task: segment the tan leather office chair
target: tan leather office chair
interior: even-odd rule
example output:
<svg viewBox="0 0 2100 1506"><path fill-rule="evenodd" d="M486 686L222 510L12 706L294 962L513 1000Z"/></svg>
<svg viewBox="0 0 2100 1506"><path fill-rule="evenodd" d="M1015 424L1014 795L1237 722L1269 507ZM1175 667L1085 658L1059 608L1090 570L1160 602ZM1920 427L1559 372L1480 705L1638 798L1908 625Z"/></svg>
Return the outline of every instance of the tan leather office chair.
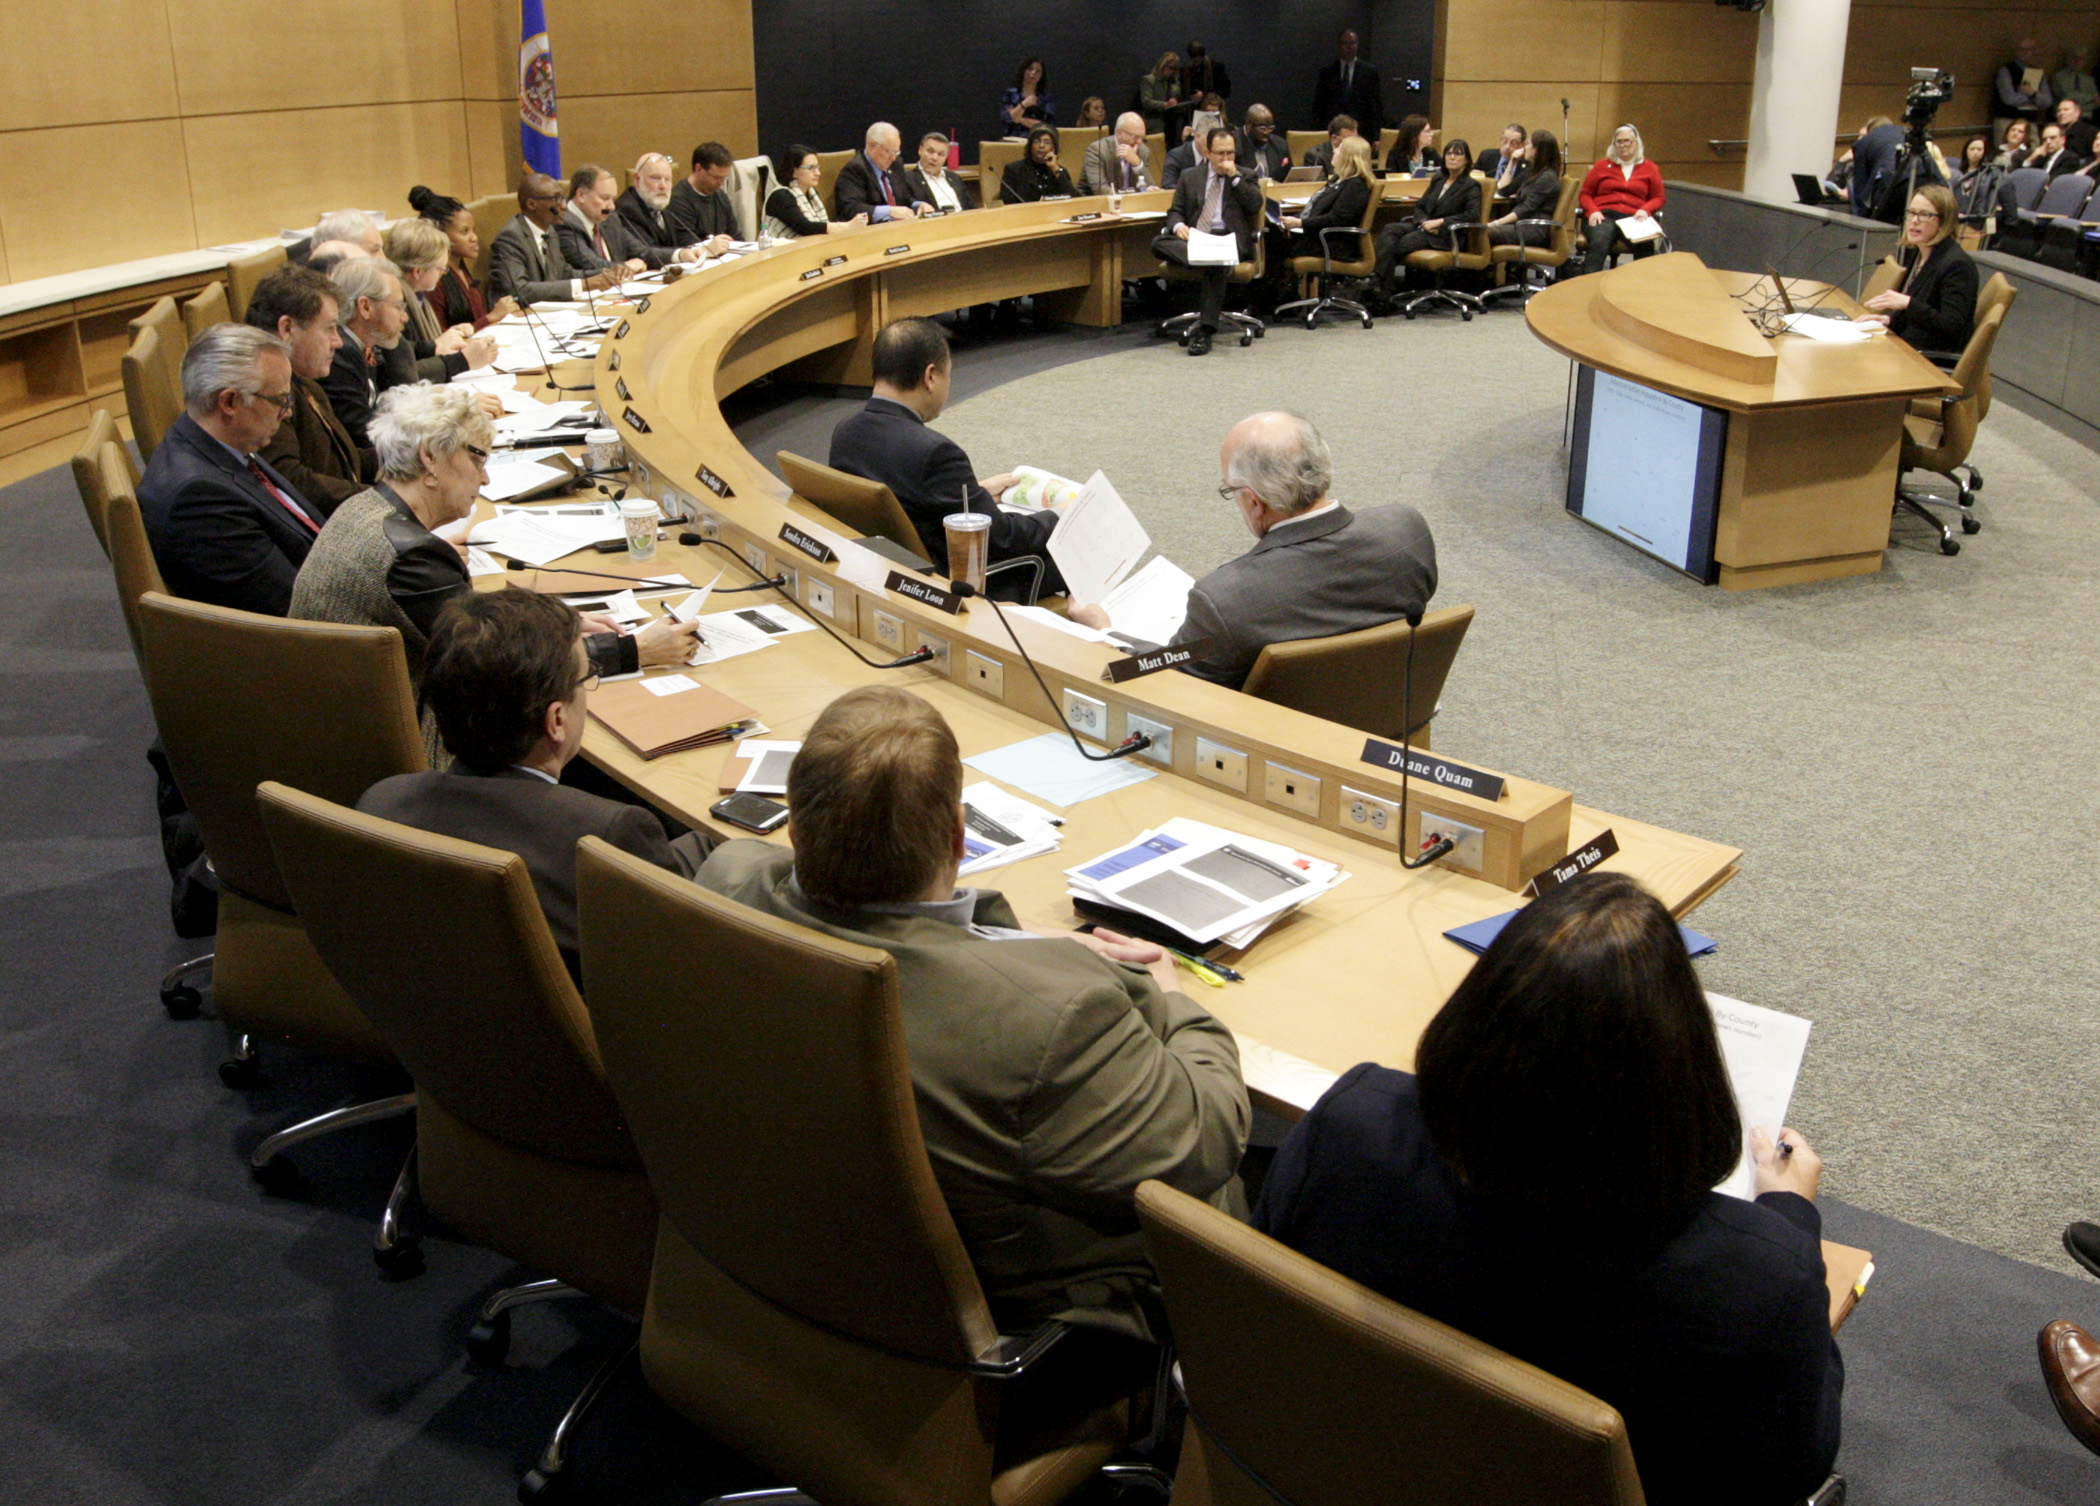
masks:
<svg viewBox="0 0 2100 1506"><path fill-rule="evenodd" d="M1447 286L1450 279L1460 273L1487 271L1492 264L1486 219L1492 216L1493 182L1484 174L1475 170L1470 176L1479 188L1482 210L1480 219L1472 222L1454 222L1446 227L1453 232L1454 250L1427 249L1409 253L1404 259L1405 266L1428 271L1436 278L1437 286L1406 299L1400 306L1404 317L1412 321L1420 308L1447 305L1458 309L1464 322L1487 306L1479 295Z"/></svg>
<svg viewBox="0 0 2100 1506"><path fill-rule="evenodd" d="M860 536L883 537L923 559L932 559L917 529L890 488L881 483L845 473L784 450L776 452L776 460L795 495L827 513L842 526Z"/></svg>
<svg viewBox="0 0 2100 1506"><path fill-rule="evenodd" d="M392 1050L326 970L302 927L259 815L254 791L270 779L351 804L378 778L425 768L425 750L397 630L275 618L148 592L137 602L145 682L167 756L221 884L212 990L218 1016L239 1034L234 1056L219 1069L228 1087L243 1088L259 1078L258 1036L370 1063L393 1064ZM250 1169L266 1188L286 1186L297 1172L282 1152L312 1136L412 1110L413 1096L399 1095L324 1114L271 1134L250 1153Z"/></svg>
<svg viewBox="0 0 2100 1506"><path fill-rule="evenodd" d="M180 305L187 341L193 341L206 329L217 323L231 322L232 318L226 285L214 282Z"/></svg>
<svg viewBox="0 0 2100 1506"><path fill-rule="evenodd" d="M1302 308L1305 328L1314 329L1321 314L1335 311L1359 319L1366 330L1373 326L1370 311L1364 304L1336 295L1332 284L1339 278L1368 279L1376 271L1376 247L1372 227L1382 203L1383 181L1370 179L1371 190L1358 226L1354 230L1344 226L1325 226L1320 233L1322 252L1318 256L1292 256L1289 266L1294 278L1318 277L1319 296L1297 300L1275 308L1273 317L1280 319Z"/></svg>
<svg viewBox="0 0 2100 1506"><path fill-rule="evenodd" d="M1267 235L1258 227L1253 236L1253 259L1237 264L1228 275L1228 283L1238 285L1260 282L1266 274ZM1266 334L1266 323L1259 316L1226 308L1221 311L1221 332L1238 331L1240 346L1245 347ZM1200 316L1196 310L1169 317L1157 326L1156 334L1176 336L1185 346ZM1204 270L1161 260L1158 264L1162 276L1169 282L1192 282L1201 280Z"/></svg>
<svg viewBox="0 0 2100 1506"><path fill-rule="evenodd" d="M892 957L751 911L588 837L579 846L577 886L585 984L605 1068L655 1187L662 1215L641 1344L643 1367L657 1392L719 1439L820 1501L867 1506L968 1506L1061 1500L1110 1459L1127 1430L1125 1403L1100 1391L1100 1375L1062 1377L1058 1353L1085 1353L1054 1323L1032 1335L1002 1339L930 1167L919 1129Z"/></svg>
<svg viewBox="0 0 2100 1506"><path fill-rule="evenodd" d="M129 324L133 339L121 360L121 372L128 412L142 461L149 459L167 431L183 411L180 371L188 340L175 299L166 296Z"/></svg>
<svg viewBox="0 0 2100 1506"><path fill-rule="evenodd" d="M980 141L978 155L979 177L978 182L980 206L991 207L1004 202L1002 189L1004 172L1008 165L1021 159L1025 148L1025 138L1009 138L995 141Z"/></svg>
<svg viewBox="0 0 2100 1506"><path fill-rule="evenodd" d="M828 213L833 207L836 181L843 168L856 153L852 150L817 153L820 175L818 191Z"/></svg>
<svg viewBox="0 0 2100 1506"><path fill-rule="evenodd" d="M1307 154L1327 141L1327 134L1323 125L1321 129L1307 130L1289 130L1285 132L1290 159L1294 167L1305 165Z"/></svg>
<svg viewBox="0 0 2100 1506"><path fill-rule="evenodd" d="M1146 141L1149 148L1148 167L1147 171L1149 179L1156 187L1160 184L1165 164L1165 158L1168 148L1167 140L1164 132L1147 134Z"/></svg>
<svg viewBox="0 0 2100 1506"><path fill-rule="evenodd" d="M1059 162L1070 174L1076 187L1081 183L1085 154L1094 141L1110 134L1110 127L1075 127L1057 127Z"/></svg>
<svg viewBox="0 0 2100 1506"><path fill-rule="evenodd" d="M1914 400L1906 420L1900 459L1896 507L1922 518L1938 532L1942 553L1956 556L1961 547L1951 528L1930 510L1933 506L1954 508L1964 534L1978 533L1983 525L1973 512L1974 496L1983 486L1982 474L1967 463L1980 424L1990 407L1990 362L1996 339L2017 292L2001 274L1994 274L1978 301L1979 314L1970 337L1951 375L1962 388L1957 396ZM1952 481L1957 490L1952 500L1902 481L1903 474L1915 470L1928 471Z"/></svg>
<svg viewBox="0 0 2100 1506"><path fill-rule="evenodd" d="M244 320L247 307L257 286L267 277L287 264L287 256L283 246L276 246L229 262L226 290L228 317L234 320Z"/></svg>
<svg viewBox="0 0 2100 1506"><path fill-rule="evenodd" d="M144 664L138 604L147 591L166 592L142 519L128 457L122 446L113 440L104 443L97 462L102 497L101 518L121 610L136 659L143 676Z"/></svg>
<svg viewBox="0 0 2100 1506"><path fill-rule="evenodd" d="M420 1264L417 1241L401 1229L402 1206L417 1185L425 1207L454 1231L551 1277L498 1292L485 1303L469 1343L480 1362L499 1365L508 1348L511 1310L526 1303L588 1293L632 1315L642 1312L656 1237L656 1199L604 1076L590 1019L553 940L525 864L517 855L374 818L270 780L257 791L262 820L313 949L415 1079L416 1148L387 1205L373 1252L381 1268L398 1273ZM542 1489L564 1469L567 1440L616 1367L635 1351L629 1341L562 1419L528 1489Z"/></svg>
<svg viewBox="0 0 2100 1506"><path fill-rule="evenodd" d="M97 408L92 415L79 447L71 457L71 468L89 523L106 558L110 553L106 517L109 495L102 463L102 445L118 442L118 431L115 421L107 409ZM125 467L130 485L135 488L137 477L129 474L128 457Z"/></svg>
<svg viewBox="0 0 2100 1506"><path fill-rule="evenodd" d="M1645 1499L1623 1421L1615 1409L1573 1385L1376 1294L1199 1201L1153 1180L1139 1187L1138 1206L1174 1333L1190 1415L1173 1494L1173 1506L1364 1506L1446 1506L1450 1503L1522 1503L1526 1506L1641 1506Z"/></svg>
<svg viewBox="0 0 2100 1506"><path fill-rule="evenodd" d="M1500 282L1485 295L1491 299L1514 295L1520 301L1527 301L1534 290L1529 279L1532 267L1544 267L1558 272L1575 254L1581 178L1570 173L1564 177L1553 215L1549 221L1521 221L1527 225L1549 224L1551 233L1547 246L1490 244L1490 257Z"/></svg>
<svg viewBox="0 0 2100 1506"><path fill-rule="evenodd" d="M1329 637L1267 644L1243 684L1244 693L1398 742L1404 739L1417 748L1430 748L1431 725L1445 681L1475 613L1472 606L1453 606L1425 614L1420 628L1412 631L1404 620ZM1406 694L1410 640L1414 655L1411 704Z"/></svg>
<svg viewBox="0 0 2100 1506"><path fill-rule="evenodd" d="M1892 255L1880 261L1861 289L1859 301L1863 303L1877 295L1895 288L1903 277L1903 269L1896 256Z"/></svg>
<svg viewBox="0 0 2100 1506"><path fill-rule="evenodd" d="M520 212L516 192L485 196L466 204L473 217L481 252L475 270L476 279L486 283L493 242L497 234Z"/></svg>

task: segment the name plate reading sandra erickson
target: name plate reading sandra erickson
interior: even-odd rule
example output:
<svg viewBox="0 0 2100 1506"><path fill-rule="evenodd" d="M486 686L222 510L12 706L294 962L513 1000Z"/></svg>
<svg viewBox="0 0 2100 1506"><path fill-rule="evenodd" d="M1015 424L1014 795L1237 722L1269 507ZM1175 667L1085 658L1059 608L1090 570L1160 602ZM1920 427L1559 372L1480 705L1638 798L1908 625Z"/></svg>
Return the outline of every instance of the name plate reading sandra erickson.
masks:
<svg viewBox="0 0 2100 1506"><path fill-rule="evenodd" d="M1120 683L1190 663L1200 658L1209 651L1213 640L1201 639L1174 646L1144 651L1111 661L1104 669L1103 678L1113 683Z"/></svg>
<svg viewBox="0 0 2100 1506"><path fill-rule="evenodd" d="M1366 741L1361 760L1373 766L1397 772L1404 768L1411 777L1426 779L1435 784L1458 790L1492 801L1501 798L1505 783L1502 777L1437 757L1432 753L1408 749L1373 738Z"/></svg>
<svg viewBox="0 0 2100 1506"><path fill-rule="evenodd" d="M949 614L960 612L962 599L952 592L941 589L916 576L893 570L886 579L885 588Z"/></svg>
<svg viewBox="0 0 2100 1506"><path fill-rule="evenodd" d="M835 563L837 558L834 550L820 540L789 524L783 524L778 535L780 540L820 563Z"/></svg>

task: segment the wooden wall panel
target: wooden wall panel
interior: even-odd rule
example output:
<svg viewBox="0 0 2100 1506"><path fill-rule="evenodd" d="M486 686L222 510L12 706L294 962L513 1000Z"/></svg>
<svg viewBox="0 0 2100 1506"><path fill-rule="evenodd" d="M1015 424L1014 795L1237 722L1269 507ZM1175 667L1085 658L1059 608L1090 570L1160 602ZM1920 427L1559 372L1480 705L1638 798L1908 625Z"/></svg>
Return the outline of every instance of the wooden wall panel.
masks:
<svg viewBox="0 0 2100 1506"><path fill-rule="evenodd" d="M565 166L571 168L591 160L623 173L645 150L665 151L683 170L695 145L708 140L720 141L739 157L757 152L755 97L748 89L699 93L676 93L563 98L560 105Z"/></svg>
<svg viewBox="0 0 2100 1506"><path fill-rule="evenodd" d="M1463 136L1478 154L1495 143L1504 125L1517 121L1532 130L1545 129L1564 137L1564 154L1570 141L1583 145L1583 156L1588 157L1587 143L1595 139L1598 84L1537 83L1453 83L1446 84L1439 119L1444 141ZM1565 97L1570 104L1567 128L1563 131L1560 102Z"/></svg>
<svg viewBox="0 0 2100 1506"><path fill-rule="evenodd" d="M517 0L455 0L463 98L471 100L515 100L518 47L520 46Z"/></svg>
<svg viewBox="0 0 2100 1506"><path fill-rule="evenodd" d="M1746 83L1754 76L1758 17L1715 6L1710 0L1612 0L1606 5L1600 79L1652 82Z"/></svg>
<svg viewBox="0 0 2100 1506"><path fill-rule="evenodd" d="M378 103L459 99L461 84L457 22L452 4L410 2L350 10L333 0L167 0L182 111L187 116L326 107L363 107ZM264 37L322 43L295 48L292 58L313 60L305 67L257 44Z"/></svg>
<svg viewBox="0 0 2100 1506"><path fill-rule="evenodd" d="M192 249L199 244L192 219L190 182L179 121L152 121L65 127L9 133L0 148L0 230L6 237L7 264L13 280L26 280L108 263Z"/></svg>
<svg viewBox="0 0 2100 1506"><path fill-rule="evenodd" d="M1450 0L1442 38L1442 80L1596 80L1601 62L1607 8L1603 0L1510 0L1500 4L1484 0Z"/></svg>
<svg viewBox="0 0 2100 1506"><path fill-rule="evenodd" d="M557 80L565 108L568 97L746 90L754 88L751 0L548 0L548 19L554 46ZM584 35L647 40L568 48L563 39Z"/></svg>
<svg viewBox="0 0 2100 1506"><path fill-rule="evenodd" d="M28 4L7 6L5 46L0 46L0 132L125 120L167 118L176 114L176 80L164 0L71 0L64 4Z"/></svg>
<svg viewBox="0 0 2100 1506"><path fill-rule="evenodd" d="M509 101L490 102L469 100L463 103L470 172L468 185L448 192L465 201L514 189L519 179L522 157L516 107Z"/></svg>
<svg viewBox="0 0 2100 1506"><path fill-rule="evenodd" d="M1741 140L1748 135L1752 90L1749 83L1727 85L1638 82L1601 85L1597 155L1601 154L1606 135L1622 123L1631 123L1640 131L1647 158L1662 164L1718 161L1708 144L1711 139Z"/></svg>

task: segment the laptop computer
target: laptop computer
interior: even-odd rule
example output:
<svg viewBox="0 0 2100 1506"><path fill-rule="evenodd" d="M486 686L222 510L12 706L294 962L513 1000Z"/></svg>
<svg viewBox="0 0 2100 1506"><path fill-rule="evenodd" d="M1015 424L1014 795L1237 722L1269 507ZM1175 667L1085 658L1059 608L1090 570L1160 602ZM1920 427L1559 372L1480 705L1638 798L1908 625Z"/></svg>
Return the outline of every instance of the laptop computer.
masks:
<svg viewBox="0 0 2100 1506"><path fill-rule="evenodd" d="M1286 183L1296 183L1321 181L1326 175L1319 166L1298 166L1290 169L1282 181Z"/></svg>
<svg viewBox="0 0 2100 1506"><path fill-rule="evenodd" d="M1842 197L1831 192L1821 180L1810 174L1796 173L1790 175L1800 204L1819 208L1832 203L1845 202Z"/></svg>

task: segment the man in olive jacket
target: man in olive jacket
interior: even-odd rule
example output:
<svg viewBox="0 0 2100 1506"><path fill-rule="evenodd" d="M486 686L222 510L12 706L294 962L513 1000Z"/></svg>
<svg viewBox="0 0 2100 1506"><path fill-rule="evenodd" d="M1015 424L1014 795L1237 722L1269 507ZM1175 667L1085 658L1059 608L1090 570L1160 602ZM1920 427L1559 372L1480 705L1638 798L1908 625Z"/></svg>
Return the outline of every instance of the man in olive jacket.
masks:
<svg viewBox="0 0 2100 1506"><path fill-rule="evenodd" d="M940 714L915 694L870 686L839 697L814 724L789 772L793 851L757 841L729 841L709 856L696 881L739 903L842 939L887 950L895 959L920 1126L934 1171L1000 1326L1008 1332L1056 1317L1140 1338L1154 1338L1141 1301L1155 1283L1134 1210L1135 1187L1154 1177L1244 1217L1237 1171L1251 1117L1231 1032L1175 989L1171 960L1156 947L1115 937L1045 936L1024 931L999 893L955 886L965 838L958 745Z"/></svg>

